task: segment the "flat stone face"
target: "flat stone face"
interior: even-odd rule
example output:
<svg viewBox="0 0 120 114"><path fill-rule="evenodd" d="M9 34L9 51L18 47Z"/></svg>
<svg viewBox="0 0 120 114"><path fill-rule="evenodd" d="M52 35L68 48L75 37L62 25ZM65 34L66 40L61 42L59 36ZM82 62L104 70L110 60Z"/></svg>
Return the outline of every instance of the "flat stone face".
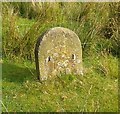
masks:
<svg viewBox="0 0 120 114"><path fill-rule="evenodd" d="M72 31L66 28L60 27L55 27L46 32L43 36L38 39L36 46L35 54L36 54L35 58L36 60L36 68L38 73L38 77L42 80L44 80L48 78L53 77L60 74L60 73L73 74L78 74L78 75L82 74L82 52L81 43L78 36Z"/></svg>

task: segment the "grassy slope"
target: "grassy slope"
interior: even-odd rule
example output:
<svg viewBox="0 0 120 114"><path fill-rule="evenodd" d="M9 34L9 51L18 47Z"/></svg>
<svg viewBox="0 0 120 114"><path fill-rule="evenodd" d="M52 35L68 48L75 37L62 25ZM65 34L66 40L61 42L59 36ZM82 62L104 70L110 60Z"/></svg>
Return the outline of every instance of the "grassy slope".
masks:
<svg viewBox="0 0 120 114"><path fill-rule="evenodd" d="M40 83L38 81L36 77L35 69L35 65L29 62L24 61L23 63L19 63L15 61L13 62L8 61L4 60L3 65L2 89L3 95L2 100L3 98L3 103L5 107L3 105L3 111L18 111L18 112L22 111L26 112L29 111L33 112L44 111L61 111L59 112L66 111L77 111L92 112L96 111L103 112L107 112L118 111L118 80L117 78L118 68L117 64L118 62L116 58L110 56L106 56L100 59L98 55L93 56L93 52L91 52L91 55L87 58L83 60L86 72L82 78L82 76L78 76L68 75L67 76L63 75L61 77L57 77L53 80L47 80L46 82ZM31 27L34 22L34 20L30 21L26 19L18 18L17 24L19 27L20 36L24 36L25 32ZM71 29L74 28L73 24L72 22ZM15 59L12 56L13 60ZM27 34L30 35L31 38L31 34ZM7 44L8 50L9 48ZM7 27L7 25L4 26ZM5 108L6 106L7 110ZM16 47L16 42L15 45Z"/></svg>
<svg viewBox="0 0 120 114"><path fill-rule="evenodd" d="M40 84L36 78L35 69L34 65L28 62L24 62L24 64L12 63L7 62L9 61L4 61L3 64L3 89L2 87L3 93L3 102L6 107L9 111L22 111L26 112L29 111L33 112L42 111L73 111L86 111L90 112L97 111L103 112L110 111L108 112L117 111L118 109L118 92L117 79L114 78L114 79L103 77L101 74L94 71L91 71L83 76L84 77L80 76L67 75L67 76L63 75L60 77L56 77L55 80L48 80L45 82L41 83ZM3 111L6 111L4 107L3 106Z"/></svg>

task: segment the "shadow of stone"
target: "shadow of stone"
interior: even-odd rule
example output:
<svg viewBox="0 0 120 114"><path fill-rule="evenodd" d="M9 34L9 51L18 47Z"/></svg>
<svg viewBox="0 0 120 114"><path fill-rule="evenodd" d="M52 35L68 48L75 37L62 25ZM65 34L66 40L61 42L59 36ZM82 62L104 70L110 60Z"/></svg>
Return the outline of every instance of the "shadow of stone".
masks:
<svg viewBox="0 0 120 114"><path fill-rule="evenodd" d="M11 82L22 83L27 80L31 81L35 81L36 80L37 82L36 70L35 69L20 67L19 66L9 63L3 63L2 66L2 81L7 81Z"/></svg>

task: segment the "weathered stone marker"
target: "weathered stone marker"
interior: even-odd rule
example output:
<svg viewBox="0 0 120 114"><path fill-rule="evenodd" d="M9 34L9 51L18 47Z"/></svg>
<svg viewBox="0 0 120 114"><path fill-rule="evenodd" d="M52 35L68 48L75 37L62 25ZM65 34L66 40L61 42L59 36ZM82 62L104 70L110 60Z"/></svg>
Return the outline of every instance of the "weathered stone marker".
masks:
<svg viewBox="0 0 120 114"><path fill-rule="evenodd" d="M82 64L82 52L81 43L78 36L72 31L66 28L60 27L57 27L53 28L44 33L43 35L38 38L35 49L35 56L36 68L39 81L40 80L47 80L45 79L61 74L59 73L74 74L82 75L82 69L83 71Z"/></svg>

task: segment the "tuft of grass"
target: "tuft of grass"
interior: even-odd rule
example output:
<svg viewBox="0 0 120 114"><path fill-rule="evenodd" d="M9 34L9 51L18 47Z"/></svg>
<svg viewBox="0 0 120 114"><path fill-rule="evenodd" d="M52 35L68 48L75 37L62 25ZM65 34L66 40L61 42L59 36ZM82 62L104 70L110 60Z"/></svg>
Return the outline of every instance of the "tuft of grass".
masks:
<svg viewBox="0 0 120 114"><path fill-rule="evenodd" d="M118 70L119 72L118 67L119 67L118 64L119 58L116 57L106 52L100 52L102 53L98 52L94 52L92 55L92 53L87 56L89 57L84 57L83 60L84 65L85 69L84 67L84 72L88 74L90 72L96 72L100 74L101 74L101 76L108 78L114 79L118 79Z"/></svg>
<svg viewBox="0 0 120 114"><path fill-rule="evenodd" d="M103 57L101 57L101 60L97 68L98 68L101 73L108 78L118 78L118 58L114 57L110 55L109 56L107 55Z"/></svg>

